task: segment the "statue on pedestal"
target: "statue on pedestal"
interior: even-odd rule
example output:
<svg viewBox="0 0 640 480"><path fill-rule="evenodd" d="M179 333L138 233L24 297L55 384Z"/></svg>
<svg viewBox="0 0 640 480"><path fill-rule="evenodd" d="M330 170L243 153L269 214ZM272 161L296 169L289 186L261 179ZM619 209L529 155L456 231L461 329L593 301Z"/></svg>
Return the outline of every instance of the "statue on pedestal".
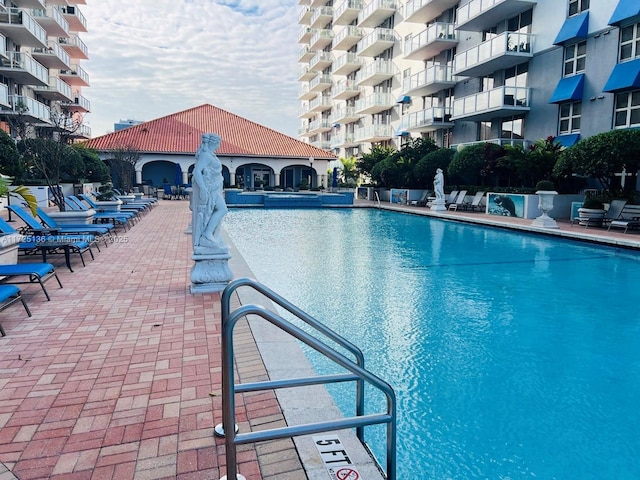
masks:
<svg viewBox="0 0 640 480"><path fill-rule="evenodd" d="M222 220L228 211L223 193L223 187L222 164L215 153L220 144L221 140L217 134L211 133L203 133L201 144L195 155L196 161L194 166L192 179L193 183L191 195L193 259L195 263L191 271L191 293L222 291L233 276L228 266L229 250L221 235Z"/></svg>
<svg viewBox="0 0 640 480"><path fill-rule="evenodd" d="M434 177L434 181L433 183L435 196L436 198L434 202L432 202L430 209L437 211L445 211L446 209L444 194L444 177L442 169L438 168Z"/></svg>

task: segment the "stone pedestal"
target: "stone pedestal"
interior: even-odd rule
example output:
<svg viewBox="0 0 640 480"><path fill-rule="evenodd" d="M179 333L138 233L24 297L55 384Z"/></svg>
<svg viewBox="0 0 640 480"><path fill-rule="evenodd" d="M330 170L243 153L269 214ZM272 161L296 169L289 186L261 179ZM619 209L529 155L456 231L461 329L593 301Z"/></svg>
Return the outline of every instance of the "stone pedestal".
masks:
<svg viewBox="0 0 640 480"><path fill-rule="evenodd" d="M433 201L430 207L430 210L437 211L446 211L446 204L444 199L435 199L437 200Z"/></svg>
<svg viewBox="0 0 640 480"><path fill-rule="evenodd" d="M202 293L221 292L233 278L233 274L228 265L228 261L231 257L227 251L216 253L193 253L192 258L195 262L191 270L190 276L191 282L190 293Z"/></svg>
<svg viewBox="0 0 640 480"><path fill-rule="evenodd" d="M539 203L538 208L543 214L533 220L531 225L534 226L544 228L559 228L555 220L548 216L548 212L553 209L554 198L558 193L555 191L547 191L541 190L536 192L539 198Z"/></svg>

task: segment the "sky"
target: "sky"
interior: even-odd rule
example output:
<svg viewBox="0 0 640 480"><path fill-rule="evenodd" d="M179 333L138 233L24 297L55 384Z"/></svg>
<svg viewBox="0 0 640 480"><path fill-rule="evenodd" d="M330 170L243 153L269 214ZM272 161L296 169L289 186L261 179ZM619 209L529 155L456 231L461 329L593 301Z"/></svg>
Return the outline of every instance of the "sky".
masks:
<svg viewBox="0 0 640 480"><path fill-rule="evenodd" d="M147 121L208 103L293 137L298 134L298 53L301 47L297 42L299 30L297 0L87 0L87 5L78 5L86 19L88 32L79 35L89 49L89 59L79 64L89 75L91 87L83 87L83 95L91 101L91 112L85 118L85 123L91 128L93 138L114 131L114 123L127 119Z"/></svg>

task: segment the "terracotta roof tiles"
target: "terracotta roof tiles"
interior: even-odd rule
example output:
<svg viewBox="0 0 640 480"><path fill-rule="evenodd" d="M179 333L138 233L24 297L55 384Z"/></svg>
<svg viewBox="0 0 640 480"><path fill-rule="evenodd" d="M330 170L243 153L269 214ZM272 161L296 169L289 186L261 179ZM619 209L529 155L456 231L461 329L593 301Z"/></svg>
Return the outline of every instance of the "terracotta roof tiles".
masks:
<svg viewBox="0 0 640 480"><path fill-rule="evenodd" d="M222 139L221 144L216 153L224 155L317 158L336 159L335 155L259 124L209 104L199 106L130 127L89 140L86 145L99 151L108 151L125 147L143 152L194 154L201 142L201 133L217 133Z"/></svg>

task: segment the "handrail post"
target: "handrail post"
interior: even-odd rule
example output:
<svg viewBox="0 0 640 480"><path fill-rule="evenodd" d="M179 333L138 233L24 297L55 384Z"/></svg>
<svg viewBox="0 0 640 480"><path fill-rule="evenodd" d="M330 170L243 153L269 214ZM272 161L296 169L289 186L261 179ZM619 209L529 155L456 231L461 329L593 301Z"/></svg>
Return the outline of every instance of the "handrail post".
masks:
<svg viewBox="0 0 640 480"><path fill-rule="evenodd" d="M222 311L221 344L222 362L222 392L223 428L225 436L226 476L227 480L235 480L237 476L235 437L235 390L233 360L234 356L233 345L233 325L229 318L230 309L223 306Z"/></svg>

